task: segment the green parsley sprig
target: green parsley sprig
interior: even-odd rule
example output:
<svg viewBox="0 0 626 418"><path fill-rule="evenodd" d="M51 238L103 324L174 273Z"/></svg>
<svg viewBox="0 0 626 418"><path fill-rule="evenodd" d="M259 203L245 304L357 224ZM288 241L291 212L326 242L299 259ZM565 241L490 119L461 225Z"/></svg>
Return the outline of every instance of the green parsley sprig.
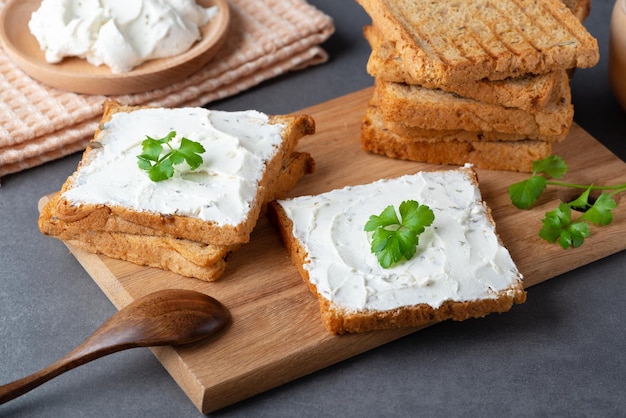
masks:
<svg viewBox="0 0 626 418"><path fill-rule="evenodd" d="M392 204L387 206L380 215L371 215L363 230L373 232L371 246L371 251L376 255L380 265L384 268L388 268L403 259L410 260L415 254L419 240L418 236L434 221L434 213L428 206L420 204L413 200L406 200L399 205L400 221Z"/></svg>
<svg viewBox="0 0 626 418"><path fill-rule="evenodd" d="M191 170L195 170L202 164L203 160L200 154L205 153L205 148L199 143L183 137L178 149L174 149L170 143L176 136L176 131L171 131L165 137L158 139L152 138L146 134L146 139L142 141L142 154L137 156L138 160L137 163L140 169L147 171L150 179L155 182L163 181L172 177L174 173L174 165L180 164L184 161L186 161Z"/></svg>
<svg viewBox="0 0 626 418"><path fill-rule="evenodd" d="M545 214L539 234L542 239L552 243L557 242L563 249L579 247L590 234L589 223L600 226L607 225L612 222L614 216L612 210L616 208L618 203L612 197L616 194L626 191L626 183L613 186L600 186L570 183L552 180L561 178L567 173L568 168L564 160L557 156L553 155L544 159L533 162L533 170L531 176L527 179L509 186L508 190L510 199L515 206L521 209L528 209L537 201L547 186L556 186L583 190L580 196L571 202L561 202L557 208ZM603 191L592 204L590 198L590 191ZM574 218L571 210L581 211L581 215Z"/></svg>

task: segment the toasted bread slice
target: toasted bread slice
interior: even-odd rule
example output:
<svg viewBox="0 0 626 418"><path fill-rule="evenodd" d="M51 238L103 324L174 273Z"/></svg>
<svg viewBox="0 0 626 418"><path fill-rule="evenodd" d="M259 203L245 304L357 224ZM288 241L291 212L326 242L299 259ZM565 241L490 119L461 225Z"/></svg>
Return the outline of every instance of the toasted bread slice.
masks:
<svg viewBox="0 0 626 418"><path fill-rule="evenodd" d="M322 322L331 333L338 334L407 327L417 327L448 319L459 320L507 311L516 303L524 303L526 296L521 275L497 234L489 208L481 199L476 176L470 167L451 170L419 173L335 190L315 196L305 196L271 202L271 212L293 262L305 283L318 300ZM409 199L417 200L420 204L429 206L435 215L434 222L420 235L415 257L385 269L379 265L375 255L370 252L370 237L363 229L370 216L380 214L388 204L397 208L401 202Z"/></svg>
<svg viewBox="0 0 626 418"><path fill-rule="evenodd" d="M531 139L528 135L516 133L505 133L494 131L468 131L460 129L452 130L448 130L426 129L408 125L401 121L392 121L382 120L385 129L402 137L428 142L439 141L449 141L449 140L470 142L499 141L524 141ZM548 136L538 135L534 140L554 143L562 140L562 135L554 136Z"/></svg>
<svg viewBox="0 0 626 418"><path fill-rule="evenodd" d="M185 276L208 281L215 281L221 277L232 254L242 246L240 244L226 245L214 245L157 234L153 235L122 232L115 230L84 230L67 227L57 220L40 223L45 234L53 236L81 249L146 266L164 269ZM273 180L269 188L268 200L284 198L288 193L305 174L313 173L314 161L308 153L294 152L284 163L279 175ZM116 225L125 225L127 230L132 230L134 226L119 218ZM148 232L144 228L141 232ZM50 219L49 214L45 218Z"/></svg>
<svg viewBox="0 0 626 418"><path fill-rule="evenodd" d="M395 47L402 55L402 59L420 74L425 82L440 85L459 84L468 80L500 80L534 74L543 74L576 67L584 68L593 66L600 60L597 40L590 35L576 16L559 0L505 0L496 2L485 0L462 2L454 0L431 1L385 0L356 0L370 16L374 24L390 41L395 42Z"/></svg>
<svg viewBox="0 0 626 418"><path fill-rule="evenodd" d="M582 22L589 16L591 8L591 0L561 0L566 6L573 14L577 18Z"/></svg>
<svg viewBox="0 0 626 418"><path fill-rule="evenodd" d="M114 258L131 262L139 265L167 270L183 276L206 281L216 281L223 275L232 252L237 249L240 245L225 246L218 252L213 252L210 245L172 238L97 231L82 231L71 238L63 239L66 243L85 251L108 256ZM197 264L194 259L210 253L211 262L205 265L204 256ZM231 250L223 251L227 248Z"/></svg>
<svg viewBox="0 0 626 418"><path fill-rule="evenodd" d="M369 74L378 79L390 82L418 85L426 88L439 89L472 99L486 103L525 110L531 112L536 112L543 109L555 100L555 96L563 93L564 85L570 81L566 70L559 70L540 75L528 75L521 77L502 80L468 80L462 83L454 84L436 84L424 79L421 73L414 67L402 59L402 55L396 50L394 42L384 40L373 26L365 26L364 32L365 37L371 45L372 51L367 64L367 70Z"/></svg>
<svg viewBox="0 0 626 418"><path fill-rule="evenodd" d="M517 134L522 134L531 139L544 139L563 140L567 135L571 127L574 111L571 102L569 82L562 85L562 94L556 96L548 106L535 113L529 112L519 109L490 104L462 97L436 89L429 89L418 86L375 80L375 99L380 112L384 119L388 121L402 122L406 125L426 129L446 130L489 131Z"/></svg>
<svg viewBox="0 0 626 418"><path fill-rule="evenodd" d="M109 101L106 105L101 125L85 152L77 170L64 184L58 197L50 201L42 213L40 224L58 220L73 230L104 230L142 234L154 230L171 237L215 245L228 245L246 243L270 191L269 184L279 173L284 161L291 155L299 139L314 132L314 121L309 115L288 115L268 116L258 112L219 112L200 108L158 109L125 106ZM142 152L141 142L147 134L160 139L172 130L192 140L199 140L207 149L203 166L194 172L176 174L173 179L157 183L149 180L147 174L137 167L136 156ZM137 230L124 230L119 218L127 225L137 225Z"/></svg>
<svg viewBox="0 0 626 418"><path fill-rule="evenodd" d="M457 139L447 131L444 135L439 136L431 131L434 136L401 136L387 129L375 107L370 105L362 123L360 141L363 150L382 155L392 158L447 165L462 165L469 162L479 168L493 170L502 170L524 172L531 172L533 161L544 158L550 155L553 149L550 142L531 140L503 141L470 141Z"/></svg>

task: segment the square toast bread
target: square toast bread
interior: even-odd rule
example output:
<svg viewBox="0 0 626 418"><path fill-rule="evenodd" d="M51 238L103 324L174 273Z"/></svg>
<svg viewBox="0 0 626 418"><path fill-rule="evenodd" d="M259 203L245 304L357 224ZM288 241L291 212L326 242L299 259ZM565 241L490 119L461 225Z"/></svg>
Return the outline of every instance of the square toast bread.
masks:
<svg viewBox="0 0 626 418"><path fill-rule="evenodd" d="M161 234L148 234L121 232L115 229L107 230L78 230L67 228L60 221L43 223L45 233L62 240L80 249L145 266L168 270L181 275L207 281L217 281L223 274L231 257L242 245L238 244L226 245L216 245L201 243L185 239L175 238ZM314 171L314 161L308 153L294 152L284 163L279 175L273 181L270 187L269 201L279 198L284 198L302 177ZM115 224L125 224L124 219L118 219ZM126 229L132 230L134 225L128 225Z"/></svg>
<svg viewBox="0 0 626 418"><path fill-rule="evenodd" d="M520 77L501 80L490 80L486 79L470 80L455 84L436 84L423 79L420 73L406 61L402 57L395 47L395 43L381 36L373 26L369 25L364 27L364 36L368 41L372 50L366 66L368 73L377 79L389 82L417 85L431 89L438 89L464 97L485 103L519 109L531 112L535 112L545 109L554 99L555 95L562 94L563 84L569 83L569 78L566 70L556 70L549 73L538 75L527 75Z"/></svg>
<svg viewBox="0 0 626 418"><path fill-rule="evenodd" d="M83 231L100 231L152 235L160 235L212 245L226 245L241 244L247 242L261 212L263 206L271 192L270 184L279 174L283 166L293 152L300 138L315 132L314 120L308 115L267 115L267 124L279 127L280 143L272 150L271 158L262 162L262 176L258 183L252 185L256 191L244 220L237 224L225 224L199 218L194 216L139 209L133 205L106 203L75 202L65 198L65 193L82 184L81 170L97 158L103 146L100 139L107 136L109 127L108 122L121 113L130 114L147 109L143 107L126 106L113 101L106 101L102 121L92 140L86 149L75 173L70 176L63 185L60 192L50 200L40 215L39 226L44 234L53 232L46 226L55 223L71 233L79 233ZM136 175L147 175L138 170ZM136 153L141 153L141 148ZM61 235L57 230L56 235Z"/></svg>
<svg viewBox="0 0 626 418"><path fill-rule="evenodd" d="M478 168L492 170L501 170L521 172L532 172L533 161L545 158L552 153L551 142L524 139L518 140L485 140L481 138L475 141L467 138L468 134L462 131L457 132L445 131L429 131L426 136L404 136L388 129L377 107L370 105L362 122L360 138L361 147L363 150L391 158L445 165L462 165L469 163Z"/></svg>
<svg viewBox="0 0 626 418"><path fill-rule="evenodd" d="M401 123L406 126L438 130L455 130L459 129L476 132L495 132L524 135L528 139L542 140L554 142L563 140L569 132L573 120L574 110L571 100L570 86L568 82L560 84L558 94L554 94L549 104L543 109L533 112L529 112L522 109L487 103L464 97L438 89L431 89L420 86L389 82L376 79L374 97L380 112L386 121Z"/></svg>
<svg viewBox="0 0 626 418"><path fill-rule="evenodd" d="M530 74L545 74L556 70L591 67L599 61L598 41L588 33L581 22L561 0L504 0L496 2L485 0L466 2L455 0L430 1L388 0L357 0L372 19L373 25L395 44L395 48L406 62L425 83L440 85L460 84L469 80L499 80L520 77Z"/></svg>
<svg viewBox="0 0 626 418"><path fill-rule="evenodd" d="M356 333L405 327L417 327L448 319L461 320L509 310L516 303L523 303L526 298L521 275L498 237L490 210L481 199L476 174L471 167L466 166L457 169L418 173L391 179L384 179L370 184L351 186L312 196L303 196L270 202L270 212L294 264L311 292L318 300L322 324L333 334ZM431 208L435 214L435 221L420 235L416 255L387 269L380 267L375 255L370 253L370 239L363 228L369 216L379 213L387 205L395 205L406 199L415 199ZM473 225L469 230L463 225L466 221Z"/></svg>

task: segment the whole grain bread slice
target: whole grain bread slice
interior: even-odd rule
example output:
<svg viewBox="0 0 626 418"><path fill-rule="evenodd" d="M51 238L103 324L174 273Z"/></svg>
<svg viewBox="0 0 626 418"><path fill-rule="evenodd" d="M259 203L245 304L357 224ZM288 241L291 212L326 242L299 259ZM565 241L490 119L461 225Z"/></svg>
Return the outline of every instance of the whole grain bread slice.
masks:
<svg viewBox="0 0 626 418"><path fill-rule="evenodd" d="M501 80L469 80L456 84L437 84L425 78L419 70L403 59L402 54L398 52L394 42L386 40L378 32L374 26L369 25L364 28L364 35L370 44L372 51L367 63L367 70L370 75L383 81L417 85L427 88L439 89L482 102L535 112L539 111L555 100L555 95L561 94L564 84L570 82L566 70L557 70L549 73L538 75L529 75Z"/></svg>
<svg viewBox="0 0 626 418"><path fill-rule="evenodd" d="M391 40L406 62L422 75L424 80L437 85L459 84L465 81L486 79L499 80L531 74L543 74L562 69L591 67L599 61L598 41L590 35L576 16L559 0L504 0L496 2L487 0L460 1L456 0L431 1L427 0L357 0L372 19L375 26Z"/></svg>
<svg viewBox="0 0 626 418"><path fill-rule="evenodd" d="M557 95L547 107L535 113L513 108L490 104L466 98L438 89L430 89L419 86L376 80L375 85L374 99L382 116L386 121L401 122L405 125L424 129L447 130L462 130L478 132L487 131L516 134L522 134L531 139L545 139L562 140L568 135L572 123L574 110L571 104L569 83L563 83L561 94Z"/></svg>
<svg viewBox="0 0 626 418"><path fill-rule="evenodd" d="M361 148L366 151L392 158L445 165L462 165L469 162L478 168L493 170L501 170L523 172L532 172L532 165L535 160L546 158L552 153L551 142L532 140L502 141L472 141L456 139L453 135L439 136L435 131L434 136L402 136L389 130L374 106L370 106L367 111L362 123L360 137Z"/></svg>
<svg viewBox="0 0 626 418"><path fill-rule="evenodd" d="M107 122L116 114L122 112L132 112L146 108L125 106L113 101L106 101L104 114L99 128L86 150L76 172L68 178L62 187L59 196L48 203L49 208L42 212L42 222L47 223L51 219L62 222L67 227L75 230L110 231L148 234L152 231L158 231L163 235L207 244L222 245L240 244L247 242L261 212L262 206L270 192L269 184L279 173L284 162L289 158L300 138L314 133L315 127L313 118L308 115L268 115L268 123L279 126L282 140L279 147L275 149L270 160L265 161L262 178L256 185L256 194L250 206L247 218L237 225L223 225L191 216L143 210L138 210L131 205L91 204L87 202L76 203L65 198L64 193L75 186L79 177L81 168L87 166L97 155L102 146L98 139L108 128ZM123 230L123 225L136 225L138 229L131 231ZM125 221L123 223L116 221L120 219Z"/></svg>

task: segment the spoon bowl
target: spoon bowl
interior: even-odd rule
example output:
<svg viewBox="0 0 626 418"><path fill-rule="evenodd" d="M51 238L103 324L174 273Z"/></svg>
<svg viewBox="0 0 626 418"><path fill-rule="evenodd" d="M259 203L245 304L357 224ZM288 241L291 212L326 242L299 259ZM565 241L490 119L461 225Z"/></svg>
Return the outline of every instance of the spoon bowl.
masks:
<svg viewBox="0 0 626 418"><path fill-rule="evenodd" d="M65 356L41 370L16 381L0 386L0 404L7 402L37 387L51 379L67 371L103 356L130 348L187 344L201 340L224 329L230 323L230 313L219 301L205 294L195 291L179 289L169 289L151 293L134 301L114 314L86 340Z"/></svg>

